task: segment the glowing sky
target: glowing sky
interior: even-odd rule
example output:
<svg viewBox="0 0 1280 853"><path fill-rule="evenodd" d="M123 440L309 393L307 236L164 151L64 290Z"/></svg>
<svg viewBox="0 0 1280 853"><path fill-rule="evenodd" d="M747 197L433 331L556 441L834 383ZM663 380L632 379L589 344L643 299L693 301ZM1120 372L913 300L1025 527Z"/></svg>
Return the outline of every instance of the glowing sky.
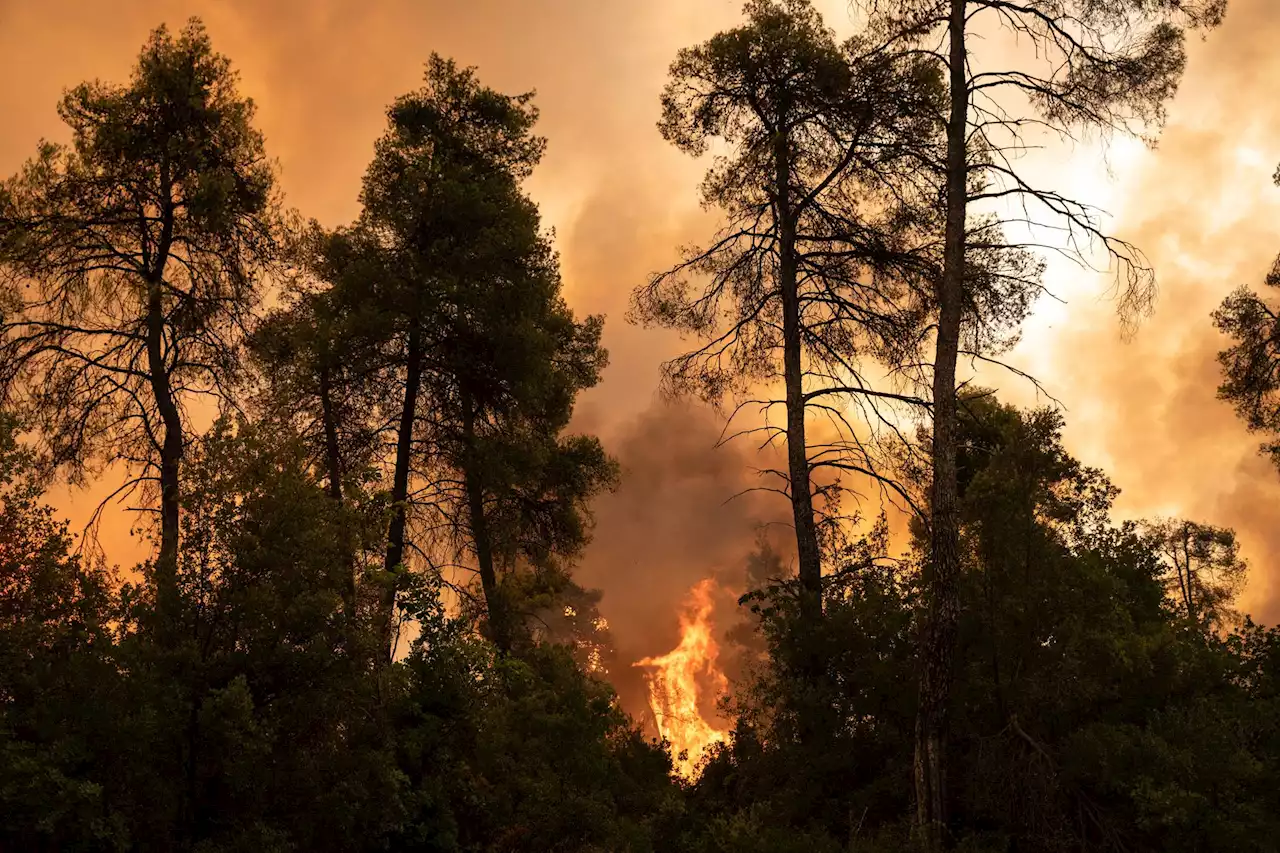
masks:
<svg viewBox="0 0 1280 853"><path fill-rule="evenodd" d="M62 88L93 77L123 81L150 29L163 21L176 28L192 13L203 16L217 49L230 56L252 98L290 205L332 226L355 216L359 181L392 98L419 85L423 63L432 50L479 67L484 82L507 91L536 90L551 148L529 187L558 235L569 299L578 311L608 314L606 340L613 357L603 385L584 401L579 422L661 469L663 447L680 434L683 459L698 454L689 437L716 435L653 408L658 363L677 345L671 336L628 327L622 317L631 287L674 259L677 245L705 238L715 223L697 207L695 186L702 168L667 146L656 132L657 97L673 54L737 20L739 0L380 0L373 2L326 0L116 0L111 2L0 0L0 173L13 173L41 137L66 138L54 110ZM1270 0L1233 0L1226 27L1192 49L1191 65L1158 152L1124 146L1111 150L1109 174L1094 147L1055 148L1036 155L1029 167L1047 180L1110 209L1113 229L1143 246L1157 266L1162 291L1157 311L1131 343L1121 343L1110 304L1100 299L1107 282L1057 265L1050 278L1068 306L1043 306L1017 355L1067 407L1069 446L1087 462L1104 467L1124 491L1121 507L1126 514L1174 513L1238 528L1255 571L1244 604L1266 619L1280 617L1280 591L1268 583L1280 544L1280 476L1253 453L1256 442L1215 397L1217 338L1207 315L1238 284L1258 282L1280 247L1280 193L1268 180L1280 156L1280 107L1273 96L1280 79L1280 13ZM692 574L707 570L698 560L732 560L729 542L741 542L749 508L700 535L688 522L693 502L727 498L742 482L738 456L727 456L683 477L684 501L669 502L671 519L650 517L645 535L627 533L640 495L663 494L653 478L602 507L599 547L588 559L585 580L609 586L609 537L632 544L626 571L640 577L622 590L662 587L652 606L673 614ZM850 28L845 0L819 3L836 29ZM992 379L1006 398L1028 403L1034 396L1009 378ZM84 495L59 499L80 520L95 501ZM129 559L126 527L108 533L119 560ZM654 530L684 531L678 536L654 536Z"/></svg>

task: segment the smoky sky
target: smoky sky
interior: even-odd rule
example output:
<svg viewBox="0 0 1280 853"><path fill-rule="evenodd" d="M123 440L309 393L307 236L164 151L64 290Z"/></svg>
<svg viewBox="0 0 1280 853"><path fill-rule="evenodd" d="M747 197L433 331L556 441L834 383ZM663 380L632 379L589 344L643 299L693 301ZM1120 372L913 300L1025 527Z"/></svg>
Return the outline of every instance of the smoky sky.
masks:
<svg viewBox="0 0 1280 853"><path fill-rule="evenodd" d="M595 538L585 554L576 576L582 584L607 590L602 610L619 642L637 657L659 655L677 643L675 609L694 584L710 575L719 577L723 585L740 593L748 555L761 535L784 540L789 506L775 494L754 489L761 483L755 471L763 463L776 466L782 462L776 449L757 455L751 445L720 443L722 428L713 413L695 406L658 404L604 437L623 468L623 487L597 502Z"/></svg>
<svg viewBox="0 0 1280 853"><path fill-rule="evenodd" d="M118 0L112 3L0 1L0 173L12 174L42 138L66 140L55 110L62 89L88 79L123 81L149 31L161 21L176 29L192 14L203 17L217 50L231 57L279 168L287 204L331 227L357 215L360 179L393 98L420 85L423 65L433 50L479 69L483 82L508 92L536 90L549 152L529 185L560 250L567 297L577 312L604 314L611 361L602 384L582 399L576 426L598 431L623 464L628 480L598 505L597 540L582 562L582 582L605 589L605 613L637 655L660 653L673 644L679 602L693 581L739 562L751 548L757 526L784 517L763 495L725 502L754 481L749 447L712 449L721 431L712 414L667 406L657 400L658 365L682 346L673 334L629 327L623 317L632 287L676 259L679 246L707 240L715 217L699 208L696 187L703 168L663 142L655 126L667 66L679 48L702 40L739 19L740 0L386 0L372 4L334 0ZM1126 515L1175 514L1238 528L1254 570L1245 604L1263 619L1280 617L1280 588L1269 583L1274 555L1280 554L1280 476L1255 454L1256 441L1215 396L1219 340L1208 314L1238 284L1258 282L1279 248L1280 193L1268 180L1280 156L1280 110L1271 94L1280 76L1280 13L1269 0L1233 0L1226 27L1193 46L1190 66L1158 150L1127 159L1097 192L1116 215L1110 227L1145 248L1159 273L1160 301L1133 341L1122 342L1111 304L1095 298L1106 282L1070 271L1070 304L1033 323L1016 355L1067 408L1068 446L1087 462L1105 467L1123 491L1120 508ZM123 563L142 553L125 518L103 532L108 551ZM106 486L58 496L59 505L81 523ZM850 30L846 1L819 2L833 27ZM1009 382L1009 397L1025 403L1030 396Z"/></svg>
<svg viewBox="0 0 1280 853"><path fill-rule="evenodd" d="M1229 292L1244 283L1257 289L1280 247L1280 192L1270 178L1280 160L1280 110L1274 97L1280 66L1274 46L1280 35L1280 9L1268 0L1231 0L1226 25L1203 41L1192 42L1187 73L1158 146L1117 169L1110 202L1119 211L1112 228L1144 249L1156 269L1159 292L1155 310L1129 342L1122 340L1111 304L1086 297L1072 299L1060 320L1041 343L1046 383L1067 407L1067 445L1089 463L1103 466L1122 490L1118 509L1126 516L1176 515L1236 528L1253 570L1240 605L1264 622L1280 619L1280 587L1274 579L1280 548L1280 473L1255 452L1260 438L1248 434L1228 405L1215 398L1220 376L1216 356L1226 343L1212 325L1210 314Z"/></svg>

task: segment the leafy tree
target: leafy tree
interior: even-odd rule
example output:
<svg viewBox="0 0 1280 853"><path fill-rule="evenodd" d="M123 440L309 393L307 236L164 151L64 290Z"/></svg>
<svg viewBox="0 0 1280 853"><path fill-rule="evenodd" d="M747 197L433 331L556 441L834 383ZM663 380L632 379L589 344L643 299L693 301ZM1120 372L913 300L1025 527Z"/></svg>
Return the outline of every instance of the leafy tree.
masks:
<svg viewBox="0 0 1280 853"><path fill-rule="evenodd" d="M965 399L964 441L971 475L962 493L962 553L966 554L956 709L957 796L950 830L1019 849L1196 849L1206 837L1175 838L1166 821L1218 784L1242 783L1251 772L1243 769L1233 782L1213 781L1168 756L1204 739L1235 753L1247 742L1223 737L1211 720L1234 716L1235 694L1224 649L1172 616L1165 602L1166 570L1156 544L1133 524L1113 525L1108 518L1117 491L1100 472L1083 466L1062 449L1061 416L1051 410L1017 413L986 398ZM1223 812L1244 818L1251 795L1220 800Z"/></svg>
<svg viewBox="0 0 1280 853"><path fill-rule="evenodd" d="M718 141L729 147L708 172L701 189L705 205L722 210L729 222L706 248L690 251L679 265L636 290L633 302L635 319L697 334L705 343L665 365L664 380L671 392L695 392L716 403L729 392L759 406L764 414L783 407L785 426L761 427L768 441L786 438L788 469L775 473L792 505L799 569L811 620L820 615L821 534L814 498L836 500L831 488L814 486L813 472L822 466L879 476L875 458L855 435L833 444L810 446L806 418L826 414L838 428L846 426L838 399L918 402L913 397L874 388L862 375L866 358L888 357L910 348L927 313L928 296L910 252L920 212L901 200L911 195L899 141L932 136L937 84L922 69L866 60L860 41L839 44L807 0L756 0L745 5L746 23L678 54L663 96L662 135L680 149L697 157ZM749 400L756 386L781 382L784 399Z"/></svg>
<svg viewBox="0 0 1280 853"><path fill-rule="evenodd" d="M384 251L359 230L326 232L313 222L294 247L298 274L288 280L285 303L262 319L254 329L247 350L260 382L253 399L255 416L289 434L297 433L309 452L312 466L323 473L330 499L363 513L381 511L381 496L376 489L385 433L385 384L390 378L380 337L379 307L356 302L367 282L386 273ZM347 547L347 588L344 596L347 609L352 613L383 579L363 563L355 540Z"/></svg>
<svg viewBox="0 0 1280 853"><path fill-rule="evenodd" d="M804 622L797 579L773 579L743 599L758 622L769 653L765 664L739 686L730 707L737 717L730 746L710 759L693 792L694 813L715 817L708 831L718 844L707 849L729 849L755 833L759 839L743 849L844 849L887 827L900 821L906 806L900 794L905 780L913 697L902 675L911 672L915 658L911 632L914 592L908 567L887 557L887 529L879 525L865 538L853 541L837 555L837 568L824 577L824 617L816 633ZM816 643L824 666L815 673L809 661L810 643Z"/></svg>
<svg viewBox="0 0 1280 853"><path fill-rule="evenodd" d="M585 676L565 649L548 646L527 648L517 655L494 656L492 647L438 643L442 635L428 631L438 641L433 648L419 644L406 663L419 676L408 698L402 762L419 810L396 840L396 850L486 850L496 848L517 851L661 850L654 840L682 811L677 789L670 782L671 760L659 744L645 741L615 705L609 686Z"/></svg>
<svg viewBox="0 0 1280 853"><path fill-rule="evenodd" d="M384 702L375 673L368 665L368 623L344 606L351 540L364 552L379 548L381 518L364 518L354 509L337 505L311 471L304 443L290 433L223 421L192 450L188 492L184 502L189 521L178 577L177 638L160 643L141 633L127 637L120 654L133 672L131 702L151 712L133 737L162 792L147 806L147 788L135 781L127 786L135 821L149 807L152 825L138 828L161 850L166 844L211 849L359 849L398 821L398 778L380 710ZM144 621L152 604L149 586L132 593L134 621Z"/></svg>
<svg viewBox="0 0 1280 853"><path fill-rule="evenodd" d="M0 658L6 665L0 679L0 842L6 849L173 850L526 850L667 850L656 841L683 808L664 749L644 739L619 709L608 686L580 670L569 648L531 643L504 657L443 608L437 577L411 577L402 603L421 628L408 658L391 666L371 666L367 649L379 626L374 609L344 607L346 554L354 529L361 552L380 553L382 522L334 501L310 461L306 439L278 426L223 422L189 448L184 512L188 520L179 571L175 630L162 636L137 630L157 604L150 579L118 588L68 555L65 527L52 522L27 471L30 454L19 449L7 424L0 457Z"/></svg>
<svg viewBox="0 0 1280 853"><path fill-rule="evenodd" d="M520 183L542 151L527 96L509 98L479 85L472 72L433 58L426 89L398 101L365 185L365 216L348 230L303 232L282 306L252 328L250 418L223 419L197 440L187 418L193 394L231 399L259 271L277 256L272 175L227 65L194 22L177 39L158 29L129 87L83 86L65 101L76 139L69 150L51 148L2 190L5 285L6 398L34 419L54 464L79 476L120 460L161 481L161 555L124 586L70 555L71 539L45 508L9 421L0 425L0 568L0 846L28 849L231 850L652 850L682 805L664 749L645 740L618 708L611 690L579 667L608 644L591 596L568 580L567 565L589 534L588 500L617 474L595 438L564 435L578 390L594 385L605 362L598 319L577 320L562 301L557 260ZM509 620L496 585L487 583L490 631L508 655L468 634L469 624L444 617L436 578L401 579L405 611L421 628L406 663L369 666L369 648L387 649L387 601L369 561L401 567L406 554L412 477L438 505L429 526L459 513L455 541L513 593ZM391 533L366 487L389 421L396 435ZM515 611L573 601L583 610L544 633L520 631ZM161 619L168 631L141 630Z"/></svg>
<svg viewBox="0 0 1280 853"><path fill-rule="evenodd" d="M1233 530L1184 520L1164 519L1147 524L1145 532L1164 559L1169 570L1167 582L1171 597L1189 620L1206 628L1221 626L1231 616L1230 605L1243 584L1249 565L1239 556L1239 547Z"/></svg>
<svg viewBox="0 0 1280 853"><path fill-rule="evenodd" d="M103 790L85 770L85 753L94 750L101 735L100 718L83 704L85 686L109 697L116 680L109 654L113 616L112 577L101 568L75 557L65 523L56 521L50 508L42 504L36 456L20 443L15 420L0 416L0 818L0 848L40 850L55 846L112 848L119 839L118 829L104 812Z"/></svg>
<svg viewBox="0 0 1280 853"><path fill-rule="evenodd" d="M1224 375L1219 391L1220 398L1231 402L1250 430L1269 436L1260 449L1280 467L1280 438L1274 438L1280 431L1280 318L1274 305L1257 293L1243 287L1225 299L1213 316L1216 327L1231 339L1231 344L1218 355ZM1280 287L1280 259L1265 280L1268 287Z"/></svg>
<svg viewBox="0 0 1280 853"><path fill-rule="evenodd" d="M599 607L603 594L600 590L587 589L578 584L567 571L559 571L554 568L510 573L503 580L503 594L517 627L522 630L524 642L563 647L569 651L577 665L588 675L618 685L614 677L623 675L630 662L618 656L609 626ZM470 622L477 621L473 613Z"/></svg>
<svg viewBox="0 0 1280 853"><path fill-rule="evenodd" d="M141 52L130 84L85 83L67 92L58 108L73 137L69 148L43 142L36 157L0 188L0 262L5 290L0 337L0 390L4 402L40 434L52 464L78 477L97 471L92 462L125 463L137 473L126 489L145 481L158 484L160 511L160 577L164 593L171 594L179 542L180 466L190 431L186 407L199 395L225 399L239 369L237 343L258 288L258 271L274 252L273 170L264 153L262 135L252 127L254 104L239 94L229 60L214 52L202 25L194 18L176 38L160 26Z"/></svg>
<svg viewBox="0 0 1280 853"><path fill-rule="evenodd" d="M932 363L932 476L930 510L931 556L926 566L930 606L924 629L916 769L918 822L924 847L935 850L943 843L946 717L957 623L960 555L956 459L958 435L957 363L964 350L965 282L973 250L991 246L990 237L976 236L972 214L980 204L1012 202L1019 206L1018 220L1067 232L1066 252L1088 265L1088 245L1099 246L1120 264L1123 311L1141 310L1151 296L1149 271L1137 249L1103 233L1096 210L1055 190L1032 185L1012 161L1026 145L1028 127L1067 138L1076 131L1140 134L1159 124L1185 65L1183 42L1187 29L1215 27L1223 19L1227 0L1176 2L1066 0L910 0L906 2L865 1L885 49L928 60L947 81L945 152L936 165L942 179L945 216L943 263L936 290L937 322ZM1015 34L1028 45L1008 66L989 68L976 60L972 47L986 22ZM1041 240L1035 226L1023 246Z"/></svg>
<svg viewBox="0 0 1280 853"><path fill-rule="evenodd" d="M421 475L423 424L428 418L425 379L428 359L457 305L447 300L466 281L484 280L486 268L511 263L511 245L501 239L518 235L505 225L503 204L514 200L511 184L529 173L546 143L530 133L537 116L529 95L508 96L481 85L472 69L462 69L435 54L428 64L424 88L399 98L388 111L389 129L379 141L364 182L362 219L358 226L394 263L393 274L367 280L365 292L352 300L378 306L382 312L372 320L381 331L388 373L385 387L399 396L392 405L396 422L391 498L393 508L384 569L394 577L405 564L412 475ZM396 586L389 584L382 605L389 649L392 645L391 622Z"/></svg>
<svg viewBox="0 0 1280 853"><path fill-rule="evenodd" d="M540 158L544 141L529 134L536 115L528 95L509 97L482 86L473 73L435 57L429 67L425 89L399 99L390 112L391 125L365 178L365 222L405 269L383 297L404 389L391 497L395 508L386 560L389 572L403 561L410 474L422 477L428 528L462 547L477 564L493 638L502 649L512 645L512 622L499 587L499 571L512 569L518 559L540 566L557 557L572 557L586 540L585 502L614 479L614 467L593 437L562 437L578 391L595 384L607 358L599 345L600 318L577 322L561 297L557 258L540 229L536 207L520 191L519 182Z"/></svg>
<svg viewBox="0 0 1280 853"><path fill-rule="evenodd" d="M259 416L295 427L313 450L316 468L323 471L331 497L342 504L345 488L363 485L377 454L378 421L382 396L378 391L383 367L375 338L378 330L367 317L378 309L350 302L368 279L386 275L383 254L360 233L349 231L327 232L313 222L294 246L298 274L288 280L285 304L266 315L255 328L248 350L263 384L256 401Z"/></svg>
<svg viewBox="0 0 1280 853"><path fill-rule="evenodd" d="M1265 837L1274 823L1268 781L1277 754L1267 697L1273 695L1274 635L1253 625L1223 640L1190 626L1166 606L1165 569L1160 552L1135 524L1114 525L1108 517L1116 491L1101 473L1072 458L1061 445L1061 417L1054 411L1018 412L977 391L963 397L961 431L962 604L955 688L955 729L948 746L958 781L947 830L960 850L1231 850ZM910 842L903 818L913 800L914 674L918 651L912 626L925 604L916 571L888 559L874 535L850 551L842 568L825 578L824 660L829 664L819 679L795 666L798 625L795 591L777 583L750 596L769 642L770 662L755 684L737 695L737 721L731 744L712 759L691 791L690 845L694 850L755 849L901 850ZM829 712L821 744L796 737L797 707L812 701ZM926 559L927 533L921 524L916 560Z"/></svg>
<svg viewBox="0 0 1280 853"><path fill-rule="evenodd" d="M431 511L442 528L459 534L478 567L491 636L501 649L512 646L516 615L500 581L523 565L537 572L557 572L559 562L575 557L588 540L589 500L616 481L616 466L593 436L564 436L578 391L594 386L607 357L598 344L602 326L598 317L578 323L559 295L559 278L547 247L537 247L531 269L465 284L457 296L458 318L432 357L428 383L434 407L429 434L437 478Z"/></svg>

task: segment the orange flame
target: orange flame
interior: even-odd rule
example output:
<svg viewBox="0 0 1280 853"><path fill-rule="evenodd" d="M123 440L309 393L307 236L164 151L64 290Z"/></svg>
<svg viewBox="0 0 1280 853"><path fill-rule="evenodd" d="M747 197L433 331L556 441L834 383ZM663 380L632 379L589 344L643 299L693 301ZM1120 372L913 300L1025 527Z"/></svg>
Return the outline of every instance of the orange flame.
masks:
<svg viewBox="0 0 1280 853"><path fill-rule="evenodd" d="M692 587L686 600L685 611L680 617L681 639L677 647L664 656L645 658L634 665L652 669L647 677L650 706L654 714L660 735L671 744L678 771L688 779L693 776L698 760L708 746L726 740L727 732L714 727L701 715L699 697L702 690L708 687L717 695L727 690L727 680L717 665L719 648L713 636L711 618L715 581L709 578Z"/></svg>

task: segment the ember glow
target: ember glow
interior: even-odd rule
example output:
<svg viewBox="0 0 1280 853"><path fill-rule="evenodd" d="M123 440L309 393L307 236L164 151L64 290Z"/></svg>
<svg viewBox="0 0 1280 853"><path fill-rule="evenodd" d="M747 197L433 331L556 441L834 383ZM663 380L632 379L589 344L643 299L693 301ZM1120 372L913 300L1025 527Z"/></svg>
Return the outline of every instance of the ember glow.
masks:
<svg viewBox="0 0 1280 853"><path fill-rule="evenodd" d="M721 695L727 688L727 680L718 665L719 648L713 635L712 611L715 581L709 578L700 582L690 590L680 620L681 638L678 646L666 655L642 659L634 665L648 669L649 701L660 735L670 743L678 771L687 778L692 778L699 759L708 746L726 740L727 732L716 728L702 716L701 707L704 697Z"/></svg>

